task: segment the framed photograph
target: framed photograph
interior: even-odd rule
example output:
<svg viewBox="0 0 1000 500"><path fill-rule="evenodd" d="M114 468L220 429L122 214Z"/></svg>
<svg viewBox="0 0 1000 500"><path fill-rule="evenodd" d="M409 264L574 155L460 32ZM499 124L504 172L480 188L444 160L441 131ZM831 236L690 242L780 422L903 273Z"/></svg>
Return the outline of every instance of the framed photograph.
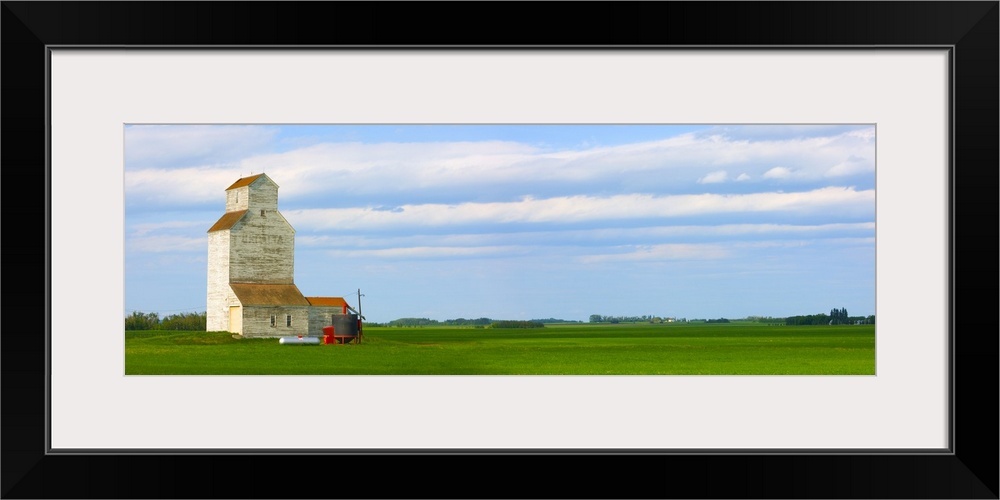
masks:
<svg viewBox="0 0 1000 500"><path fill-rule="evenodd" d="M124 131L125 375L504 376L633 376L613 380L619 391L640 376L874 376L876 372L876 124L658 124L617 122L610 124L397 124L127 124ZM457 53L408 52L401 59L390 53L371 54L381 68L412 61L428 66L457 58ZM691 59L650 54L638 67L681 67ZM352 62L326 53L308 65L346 69ZM616 60L579 51L577 71ZM515 53L476 56L485 70L495 70ZM281 345L358 345L367 337L365 348L287 349ZM642 390L667 395L678 386ZM519 63L556 58L530 54ZM381 392L362 388L352 383L360 396ZM372 408L372 400L351 405Z"/></svg>
<svg viewBox="0 0 1000 500"><path fill-rule="evenodd" d="M518 4L498 4L151 3L3 2L7 186L44 185L44 198L8 209L45 218L11 225L41 248L16 254L46 270L40 293L7 302L29 312L44 294L44 328L4 334L4 453L4 497L293 497L310 494L310 481L337 483L337 496L364 497L880 497L998 498L996 428L996 379L997 328L959 304L986 290L977 257L996 247L998 2L660 3L573 6L577 14L612 27L610 40L575 26L552 42L533 41L550 23ZM741 363L661 371L693 358L667 352L704 348L698 341L616 360L608 349L600 372L594 365L481 371L431 355L441 339L425 339L382 372L370 368L399 352L382 345L288 346L352 329L337 319L371 316L373 338L392 343L390 320L435 311L441 321L482 305L482 335L557 319L594 323L640 322L649 344L682 321L715 333L727 314L801 351L754 364L750 346L723 352ZM122 330L130 311L206 311L208 333L235 350L205 350L201 338L161 337L148 344ZM275 340L266 352L378 352L353 368L313 370L306 361L265 361L259 337ZM649 300L658 293L693 312L604 317L596 306ZM524 40L494 30L457 27L441 18L485 13L515 23ZM478 493L417 481L448 469L488 488ZM580 485L551 476L561 466L575 468ZM517 303L531 301L562 307L552 314ZM807 311L828 296L850 302ZM496 486L498 466L519 479ZM551 336L585 326L546 325ZM408 21L424 15L434 19L418 29ZM186 478L213 470L211 482Z"/></svg>

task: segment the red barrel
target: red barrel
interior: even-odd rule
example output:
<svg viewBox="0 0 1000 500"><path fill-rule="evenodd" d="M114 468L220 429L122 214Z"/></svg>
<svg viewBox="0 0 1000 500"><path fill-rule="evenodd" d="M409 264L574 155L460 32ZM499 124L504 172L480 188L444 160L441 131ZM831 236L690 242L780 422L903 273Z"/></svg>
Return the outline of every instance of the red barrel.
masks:
<svg viewBox="0 0 1000 500"><path fill-rule="evenodd" d="M333 338L334 332L334 328L331 324L331 326L326 326L322 328L324 335L323 343L326 345L337 343L334 337Z"/></svg>

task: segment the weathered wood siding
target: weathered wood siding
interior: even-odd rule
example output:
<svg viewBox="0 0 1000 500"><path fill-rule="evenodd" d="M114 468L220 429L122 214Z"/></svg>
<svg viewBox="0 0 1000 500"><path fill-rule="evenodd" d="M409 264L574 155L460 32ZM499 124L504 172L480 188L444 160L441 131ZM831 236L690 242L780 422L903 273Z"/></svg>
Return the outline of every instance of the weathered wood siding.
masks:
<svg viewBox="0 0 1000 500"><path fill-rule="evenodd" d="M249 186L248 196L246 209L259 214L260 210L265 210L269 212L277 210L278 196L278 186L263 176L256 180Z"/></svg>
<svg viewBox="0 0 1000 500"><path fill-rule="evenodd" d="M243 336L249 338L272 338L286 336L308 335L309 325L309 306L243 306ZM292 315L292 326L287 326L287 315ZM271 327L271 315L275 315L275 326Z"/></svg>
<svg viewBox="0 0 1000 500"><path fill-rule="evenodd" d="M206 318L208 331L229 331L229 306L234 305L239 305L235 295L229 285L230 232L227 230L208 233L207 294L207 305Z"/></svg>
<svg viewBox="0 0 1000 500"><path fill-rule="evenodd" d="M293 284L294 264L294 231L290 224L275 210L259 209L251 209L244 217L229 230L231 237L229 257L229 281L235 283L288 284ZM264 210L266 215L260 216L260 210Z"/></svg>
<svg viewBox="0 0 1000 500"><path fill-rule="evenodd" d="M226 212L233 212L248 209L249 191L250 186L246 186L226 191Z"/></svg>
<svg viewBox="0 0 1000 500"><path fill-rule="evenodd" d="M311 306L309 309L309 336L323 336L323 327L332 325L332 317L335 315L343 315L343 307L337 306Z"/></svg>

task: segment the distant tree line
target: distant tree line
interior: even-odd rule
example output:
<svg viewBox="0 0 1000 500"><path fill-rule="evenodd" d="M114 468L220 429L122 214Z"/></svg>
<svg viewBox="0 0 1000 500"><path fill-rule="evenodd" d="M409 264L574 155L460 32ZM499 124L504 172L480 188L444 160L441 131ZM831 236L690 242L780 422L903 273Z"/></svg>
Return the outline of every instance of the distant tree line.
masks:
<svg viewBox="0 0 1000 500"><path fill-rule="evenodd" d="M172 330L205 331L207 324L207 316L205 312L199 313L184 313L169 315L161 319L158 313L145 313L137 311L133 311L129 316L126 316L124 322L125 330Z"/></svg>
<svg viewBox="0 0 1000 500"><path fill-rule="evenodd" d="M875 324L875 315L863 316L849 316L846 308L836 309L831 310L829 315L822 313L811 315L793 316L785 318L785 325L823 325L866 324Z"/></svg>
<svg viewBox="0 0 1000 500"><path fill-rule="evenodd" d="M400 319L393 320L388 323L389 326L402 327L424 326L440 324L437 320L433 320L426 318L398 318Z"/></svg>
<svg viewBox="0 0 1000 500"><path fill-rule="evenodd" d="M672 318L665 318L657 316L648 315L636 316L613 316L607 315L593 314L589 316L589 323L609 323L613 324L622 323L661 323L667 321L672 321Z"/></svg>
<svg viewBox="0 0 1000 500"><path fill-rule="evenodd" d="M769 316L755 316L751 315L746 317L745 320L760 323L766 323L770 324L779 323L784 323L785 318L777 318Z"/></svg>
<svg viewBox="0 0 1000 500"><path fill-rule="evenodd" d="M875 316L850 316L845 308L835 309L828 314L823 313L812 315L803 315L786 317L756 316L749 316L737 321L748 321L776 325L816 325L875 324ZM731 323L730 319L723 318L713 319L662 318L657 316L616 316L593 314L589 317L589 323L638 323L642 322L655 323L671 322L686 323Z"/></svg>
<svg viewBox="0 0 1000 500"><path fill-rule="evenodd" d="M460 318L441 321L425 318L399 318L384 324L384 326L401 327L436 326L487 326L494 321L489 318L470 319Z"/></svg>
<svg viewBox="0 0 1000 500"><path fill-rule="evenodd" d="M517 329L540 328L546 326L542 323L534 321L508 320L504 320L502 321L495 321L490 324L489 328L504 329Z"/></svg>
<svg viewBox="0 0 1000 500"><path fill-rule="evenodd" d="M785 318L785 324L790 326L813 325L826 325L830 324L830 317L823 313L812 315L804 315L792 316Z"/></svg>
<svg viewBox="0 0 1000 500"><path fill-rule="evenodd" d="M152 330L159 329L160 323L158 313L144 313L137 311L133 311L130 316L126 316L124 324L126 330Z"/></svg>

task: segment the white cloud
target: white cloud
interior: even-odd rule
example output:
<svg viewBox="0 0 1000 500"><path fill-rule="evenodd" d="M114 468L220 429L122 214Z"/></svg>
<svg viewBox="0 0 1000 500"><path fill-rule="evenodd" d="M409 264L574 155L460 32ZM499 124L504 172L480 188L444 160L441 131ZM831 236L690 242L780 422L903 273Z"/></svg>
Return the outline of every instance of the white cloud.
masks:
<svg viewBox="0 0 1000 500"><path fill-rule="evenodd" d="M487 183L533 175L528 163L544 163L547 158L533 147L513 142L495 141L476 142L386 143L374 144L352 143L324 143L287 152L250 157L240 162L240 168L247 171L266 172L281 188L283 194L295 196L299 194L328 192L332 195L349 185L354 192L397 192L431 187ZM543 170L534 175L545 175Z"/></svg>
<svg viewBox="0 0 1000 500"><path fill-rule="evenodd" d="M735 235L750 234L773 234L778 233L793 234L822 232L875 231L875 222L865 222L863 223L839 223L812 225L768 224L746 224L710 226L691 226L692 231L704 234Z"/></svg>
<svg viewBox="0 0 1000 500"><path fill-rule="evenodd" d="M852 188L829 187L805 192L728 195L711 194L660 196L633 194L604 197L588 196L576 196L536 199L529 197L514 202L402 205L397 212L370 208L308 209L282 212L294 227L301 229L349 229L462 225L492 223L540 223L549 222L572 223L593 221L688 216L709 214L786 211L800 213L821 210L826 211L835 210L843 215L874 213L874 190L856 191Z"/></svg>
<svg viewBox="0 0 1000 500"><path fill-rule="evenodd" d="M821 245L825 246L838 245L843 245L850 246L861 245L874 250L875 237L831 237L822 239L780 240L734 242L731 247L736 248L789 248Z"/></svg>
<svg viewBox="0 0 1000 500"><path fill-rule="evenodd" d="M730 256L730 252L720 245L690 244L662 244L658 245L622 247L627 251L620 253L583 256L579 260L583 263L588 264L604 262L639 261L695 260L713 260L722 259Z"/></svg>
<svg viewBox="0 0 1000 500"><path fill-rule="evenodd" d="M212 222L200 221L165 221L167 222L149 223L139 223L130 226L131 231L134 236L144 236L150 233L166 230L183 230L193 228L198 228L206 230L211 226Z"/></svg>
<svg viewBox="0 0 1000 500"><path fill-rule="evenodd" d="M723 170L724 171L718 171L712 172L700 178L697 182L701 184L705 184L718 183L725 182L728 178L727 172Z"/></svg>
<svg viewBox="0 0 1000 500"><path fill-rule="evenodd" d="M159 236L154 236L131 238L128 241L128 249L133 251L153 253L186 252L199 251L207 251L207 238L203 237L192 237L173 235L163 235Z"/></svg>
<svg viewBox="0 0 1000 500"><path fill-rule="evenodd" d="M825 172L825 177L838 177L859 174L874 171L874 164L861 157L852 156L847 159L835 165Z"/></svg>
<svg viewBox="0 0 1000 500"><path fill-rule="evenodd" d="M578 261L587 264L606 262L664 261L683 260L707 260L740 259L746 256L746 250L771 250L821 246L827 249L830 245L859 246L874 249L874 236L863 238L838 238L794 240L738 241L704 244L673 244L631 245L614 247L620 252L581 256Z"/></svg>
<svg viewBox="0 0 1000 500"><path fill-rule="evenodd" d="M876 136L876 129L873 127L868 128L850 131L844 134L846 137L855 138L859 138L867 142L874 140Z"/></svg>
<svg viewBox="0 0 1000 500"><path fill-rule="evenodd" d="M778 166L770 169L763 174L763 178L774 179L786 179L790 177L793 173L787 168Z"/></svg>
<svg viewBox="0 0 1000 500"><path fill-rule="evenodd" d="M182 206L215 202L219 204L221 211L225 206L225 189L241 178L236 169L221 169L205 166L169 170L165 169L144 169L125 172L125 200L131 207L174 205Z"/></svg>
<svg viewBox="0 0 1000 500"><path fill-rule="evenodd" d="M748 174L744 173L741 173L736 179L736 181L745 181L750 179L751 178Z"/></svg>
<svg viewBox="0 0 1000 500"><path fill-rule="evenodd" d="M363 255L370 249L398 248L447 247L541 248L545 246L560 246L571 245L584 246L601 245L614 242L682 238L687 240L699 238L728 238L772 236L783 237L798 237L814 235L836 236L845 234L874 233L875 222L807 225L777 224L743 224L660 226L635 228L559 229L548 228L544 230L495 233L410 234L344 235L296 235L296 248L335 249L343 252L357 250L357 255Z"/></svg>
<svg viewBox="0 0 1000 500"><path fill-rule="evenodd" d="M857 245L873 248L876 241L874 237L865 237L863 238L833 238L822 241L825 244L832 244Z"/></svg>
<svg viewBox="0 0 1000 500"><path fill-rule="evenodd" d="M278 131L275 127L248 125L132 125L125 128L125 154L126 168L131 169L142 168L188 166L202 164L232 163L244 157L265 151L271 141Z"/></svg>
<svg viewBox="0 0 1000 500"><path fill-rule="evenodd" d="M360 258L422 259L441 258L501 257L507 257L517 255L523 255L531 251L525 247L503 246L469 247L425 246L407 247L357 250L335 250L328 252L331 256L341 258Z"/></svg>
<svg viewBox="0 0 1000 500"><path fill-rule="evenodd" d="M129 202L179 205L222 201L224 188L242 176L265 171L280 186L283 199L319 194L334 196L345 192L357 196L392 193L399 199L410 193L453 192L488 193L503 183L521 186L525 193L541 195L578 183L616 185L677 185L696 181L707 184L731 179L726 172L739 168L739 180L761 177L788 181L818 179L850 169L861 172L874 169L873 129L819 137L769 138L765 140L735 139L722 133L704 137L694 133L639 143L571 150L544 150L527 144L505 141L453 142L320 143L287 151L264 151L275 146L272 139L276 127L183 127L128 127L126 134L126 191ZM795 173L788 168L771 166L795 164ZM785 129L774 127L775 135ZM850 165L840 165L851 157Z"/></svg>

